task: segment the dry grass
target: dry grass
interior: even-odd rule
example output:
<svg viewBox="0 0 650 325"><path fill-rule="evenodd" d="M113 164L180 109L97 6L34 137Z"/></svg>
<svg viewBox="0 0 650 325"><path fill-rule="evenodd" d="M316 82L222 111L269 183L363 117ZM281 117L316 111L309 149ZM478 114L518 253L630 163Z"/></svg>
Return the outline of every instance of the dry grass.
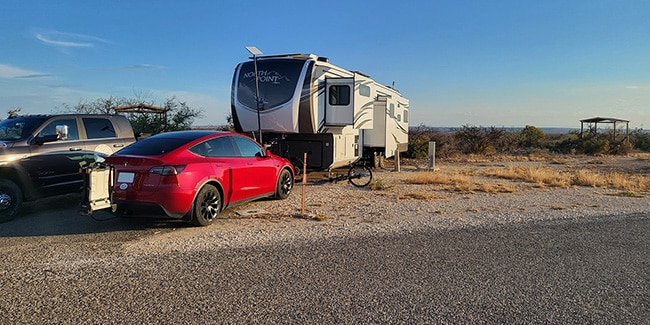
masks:
<svg viewBox="0 0 650 325"><path fill-rule="evenodd" d="M509 156L497 157L475 156L466 156L464 161L452 161L450 169L436 172L424 171L412 173L404 182L410 184L435 185L431 190L444 190L463 193L485 192L490 193L508 193L517 191L515 186L495 183L493 179L503 179L531 183L540 188L554 187L567 188L582 186L606 189L620 190L621 195L636 196L647 195L650 191L650 155L646 154L633 156L621 157L593 157L571 156L533 157L513 157ZM540 161L545 157L547 161Z"/></svg>
<svg viewBox="0 0 650 325"><path fill-rule="evenodd" d="M437 196L426 192L408 192L410 193L401 194L397 195L396 200L408 200L413 199L430 201L440 197Z"/></svg>
<svg viewBox="0 0 650 325"><path fill-rule="evenodd" d="M460 171L448 174L437 172L416 172L404 181L409 184L430 185L440 185L442 189L443 189L455 192L466 193L482 192L493 193L510 193L515 191L514 187L508 185L485 181L480 181L477 177L473 176L474 172Z"/></svg>
<svg viewBox="0 0 650 325"><path fill-rule="evenodd" d="M557 187L568 188L574 186L587 186L591 187L616 189L639 192L646 192L650 191L650 176L641 174L631 174L614 171L601 172L585 169L581 169L570 171L561 171L547 167L528 167L510 166L505 168L491 168L484 171L485 176L524 181L536 184L539 187Z"/></svg>
<svg viewBox="0 0 650 325"><path fill-rule="evenodd" d="M632 191L628 191L626 190L616 193L608 194L608 195L624 197L628 197L641 198L646 196Z"/></svg>
<svg viewBox="0 0 650 325"><path fill-rule="evenodd" d="M489 168L482 173L486 176L515 180L519 180L533 183L537 186L543 188L549 186L567 188L572 185L570 175L563 174L552 168L544 167L532 167L511 166L504 168Z"/></svg>
<svg viewBox="0 0 650 325"><path fill-rule="evenodd" d="M374 179L368 186L368 188L371 190L377 191L386 190L392 188L392 185L390 184L385 183L380 179Z"/></svg>

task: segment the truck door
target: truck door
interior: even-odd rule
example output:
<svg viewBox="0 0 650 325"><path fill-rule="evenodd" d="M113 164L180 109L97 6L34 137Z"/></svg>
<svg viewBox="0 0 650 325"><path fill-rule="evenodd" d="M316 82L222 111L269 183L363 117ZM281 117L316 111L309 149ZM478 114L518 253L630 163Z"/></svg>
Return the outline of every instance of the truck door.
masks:
<svg viewBox="0 0 650 325"><path fill-rule="evenodd" d="M30 146L31 156L21 159L20 163L29 174L35 187L40 194L53 194L79 192L82 185L82 176L79 172L79 168L87 163L87 159L93 159L93 154L83 150L83 141L79 136L76 118L61 118L53 120L44 126L36 135ZM37 139L43 139L54 136L55 141L41 142ZM61 137L56 136L61 130L65 130L65 135Z"/></svg>
<svg viewBox="0 0 650 325"><path fill-rule="evenodd" d="M354 124L354 78L327 78L325 81L325 119L326 125L333 126L345 126Z"/></svg>

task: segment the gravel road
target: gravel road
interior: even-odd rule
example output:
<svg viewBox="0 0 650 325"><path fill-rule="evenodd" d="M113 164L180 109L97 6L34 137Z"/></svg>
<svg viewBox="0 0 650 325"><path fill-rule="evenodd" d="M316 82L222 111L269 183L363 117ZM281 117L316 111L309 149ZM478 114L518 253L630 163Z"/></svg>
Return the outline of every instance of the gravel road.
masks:
<svg viewBox="0 0 650 325"><path fill-rule="evenodd" d="M29 207L27 214L0 226L0 324L211 323L315 323L338 324L379 323L543 323L644 324L650 323L650 205L647 197L625 197L610 195L606 190L587 188L533 190L522 186L516 193L496 194L477 193L471 194L447 193L400 183L391 173L377 176L394 187L385 191L358 189L344 183L310 183L306 188L307 219L300 215L300 186L288 200L256 202L225 211L222 219L210 227L195 228L176 222L141 219L115 219L99 212L94 219L77 215L74 196L46 201ZM425 199L403 199L404 193L436 193ZM258 211L253 216L241 212Z"/></svg>

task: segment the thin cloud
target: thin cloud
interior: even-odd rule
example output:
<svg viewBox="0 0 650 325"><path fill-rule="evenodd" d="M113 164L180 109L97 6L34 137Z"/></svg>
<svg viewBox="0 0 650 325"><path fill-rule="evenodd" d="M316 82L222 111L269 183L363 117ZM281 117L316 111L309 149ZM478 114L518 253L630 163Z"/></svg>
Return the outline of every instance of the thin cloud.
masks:
<svg viewBox="0 0 650 325"><path fill-rule="evenodd" d="M54 76L51 74L43 73L35 71L28 70L4 64L0 64L0 78L7 79L29 79L44 78L48 78Z"/></svg>
<svg viewBox="0 0 650 325"><path fill-rule="evenodd" d="M34 74L22 76L18 76L14 78L21 79L31 79L44 78L48 78L54 76L51 74L39 73L41 74Z"/></svg>
<svg viewBox="0 0 650 325"><path fill-rule="evenodd" d="M67 33L56 31L45 31L47 32L36 33L35 37L42 42L49 45L53 45L63 47L74 47L78 48L83 47L94 47L96 43L110 43L106 40L93 36L81 34Z"/></svg>
<svg viewBox="0 0 650 325"><path fill-rule="evenodd" d="M162 69L165 67L156 65L148 64L137 64L135 65L134 65L122 67L122 69L127 70L141 70L158 69Z"/></svg>

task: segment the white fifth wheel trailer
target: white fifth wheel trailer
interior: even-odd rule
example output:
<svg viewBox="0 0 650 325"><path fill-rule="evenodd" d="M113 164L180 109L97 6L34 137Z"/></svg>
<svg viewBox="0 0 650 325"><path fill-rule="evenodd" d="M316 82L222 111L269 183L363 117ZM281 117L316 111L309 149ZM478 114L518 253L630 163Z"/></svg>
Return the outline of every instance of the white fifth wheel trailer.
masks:
<svg viewBox="0 0 650 325"><path fill-rule="evenodd" d="M406 152L408 144L409 101L393 88L376 82L361 72L347 70L330 64L328 59L311 54L289 54L257 57L257 87L256 83L254 59L238 64L234 73L231 97L232 117L236 131L244 133L262 131L264 141L269 143L272 152L290 159L294 163L302 161L304 153L308 153L307 168L324 170L344 166L360 159L373 159L377 156L391 158L398 152ZM256 101L256 91L259 91L259 101Z"/></svg>

